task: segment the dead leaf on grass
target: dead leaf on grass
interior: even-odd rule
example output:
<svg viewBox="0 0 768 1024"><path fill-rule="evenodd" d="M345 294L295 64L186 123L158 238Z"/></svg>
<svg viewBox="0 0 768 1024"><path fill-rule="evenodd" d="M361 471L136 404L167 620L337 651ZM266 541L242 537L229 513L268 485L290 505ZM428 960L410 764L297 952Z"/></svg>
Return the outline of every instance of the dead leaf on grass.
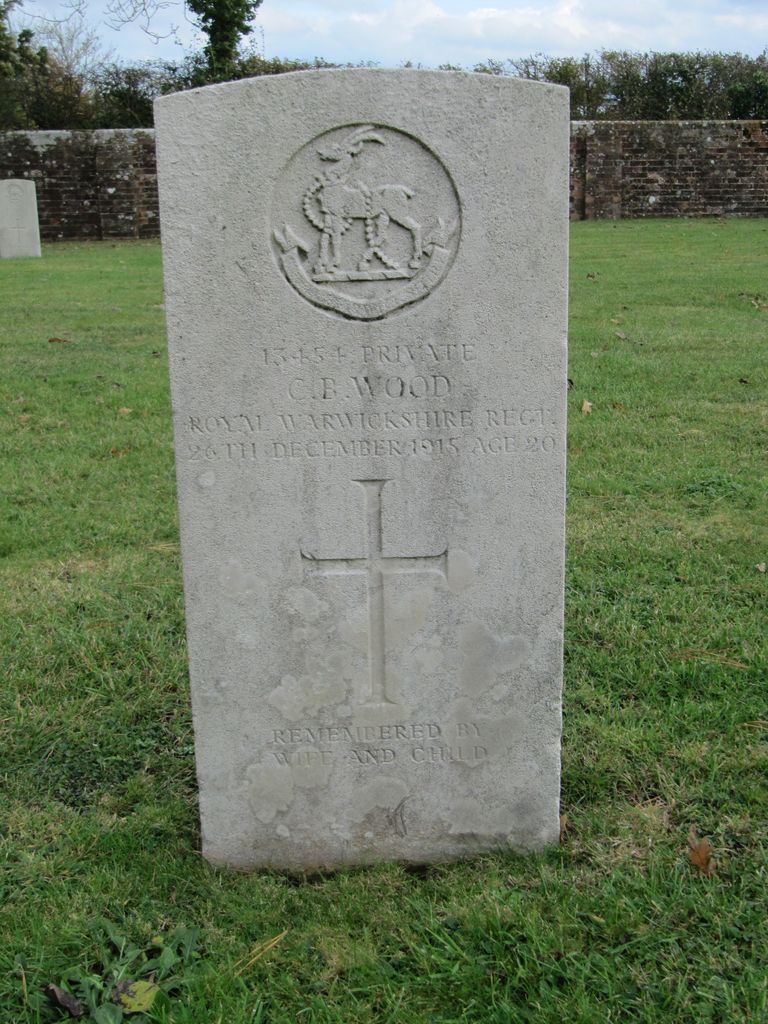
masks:
<svg viewBox="0 0 768 1024"><path fill-rule="evenodd" d="M596 274L592 272L586 274L586 279L589 280L595 280L596 278Z"/></svg>
<svg viewBox="0 0 768 1024"><path fill-rule="evenodd" d="M44 985L42 991L52 1004L68 1012L71 1017L76 1018L82 1017L84 1010L83 1004L70 993L56 985L52 984Z"/></svg>
<svg viewBox="0 0 768 1024"><path fill-rule="evenodd" d="M739 297L750 302L751 305L762 312L768 311L768 303L762 295L758 294L741 292L743 293L739 293Z"/></svg>
<svg viewBox="0 0 768 1024"><path fill-rule="evenodd" d="M738 382L744 385L748 385L750 382L748 378L742 377L740 377Z"/></svg>
<svg viewBox="0 0 768 1024"><path fill-rule="evenodd" d="M591 413L593 408L593 404L591 401L584 399L581 406L581 411L583 415L587 415Z"/></svg>
<svg viewBox="0 0 768 1024"><path fill-rule="evenodd" d="M762 573L766 573L766 562L762 562L755 565L755 569L759 572Z"/></svg>
<svg viewBox="0 0 768 1024"><path fill-rule="evenodd" d="M132 412L132 409L128 407L121 407L118 409L118 413L123 416L128 415Z"/></svg>
<svg viewBox="0 0 768 1024"><path fill-rule="evenodd" d="M568 818L566 814L561 814L559 817L559 843L563 844L565 841L566 832L568 827Z"/></svg>
<svg viewBox="0 0 768 1024"><path fill-rule="evenodd" d="M615 336L621 340L627 340L627 336L628 337L626 333L620 331L616 331Z"/></svg>
<svg viewBox="0 0 768 1024"><path fill-rule="evenodd" d="M617 401L611 402L611 408L618 411L626 411L626 406L621 403Z"/></svg>
<svg viewBox="0 0 768 1024"><path fill-rule="evenodd" d="M51 343L66 344L71 343L69 339L58 337L50 337L47 342Z"/></svg>
<svg viewBox="0 0 768 1024"><path fill-rule="evenodd" d="M121 457L129 453L131 450L130 446L127 446L123 448L114 447L110 449L110 456L115 457Z"/></svg>
<svg viewBox="0 0 768 1024"><path fill-rule="evenodd" d="M710 876L715 873L716 863L712 857L713 849L710 841L706 838L698 839L695 827L691 826L688 836L688 856L693 866L702 874L706 876Z"/></svg>
<svg viewBox="0 0 768 1024"><path fill-rule="evenodd" d="M113 1001L122 1008L125 1014L143 1013L150 1009L159 991L159 986L152 980L141 979L133 981L127 980L118 983L113 992Z"/></svg>

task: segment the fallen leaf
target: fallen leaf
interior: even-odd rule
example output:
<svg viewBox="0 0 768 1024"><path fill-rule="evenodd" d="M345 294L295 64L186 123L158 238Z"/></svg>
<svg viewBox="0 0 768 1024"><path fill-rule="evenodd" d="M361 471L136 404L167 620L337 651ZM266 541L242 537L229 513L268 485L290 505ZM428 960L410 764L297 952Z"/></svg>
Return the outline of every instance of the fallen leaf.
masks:
<svg viewBox="0 0 768 1024"><path fill-rule="evenodd" d="M563 844L565 840L565 837L568 825L568 818L566 814L561 814L559 817L559 843Z"/></svg>
<svg viewBox="0 0 768 1024"><path fill-rule="evenodd" d="M22 425L27 423L31 417L31 413L23 413L18 416L18 420Z"/></svg>
<svg viewBox="0 0 768 1024"><path fill-rule="evenodd" d="M121 415L129 415L132 411L132 409L128 407L120 407L117 412Z"/></svg>
<svg viewBox="0 0 768 1024"><path fill-rule="evenodd" d="M115 457L121 457L129 453L131 450L130 446L127 446L123 448L114 447L110 449L110 456Z"/></svg>
<svg viewBox="0 0 768 1024"><path fill-rule="evenodd" d="M65 344L70 343L69 339L58 337L50 337L48 340L49 343L56 343Z"/></svg>
<svg viewBox="0 0 768 1024"><path fill-rule="evenodd" d="M611 402L611 408L618 411L625 411L626 407L621 403L617 401Z"/></svg>
<svg viewBox="0 0 768 1024"><path fill-rule="evenodd" d="M759 294L745 293L739 293L739 297L749 301L755 308L761 311L768 311L768 304L765 300L764 297Z"/></svg>
<svg viewBox="0 0 768 1024"><path fill-rule="evenodd" d="M158 985L153 981L141 979L134 981L127 980L119 983L115 988L113 994L113 1001L122 1008L126 1014L141 1013L148 1011L152 1005L156 996L160 990Z"/></svg>
<svg viewBox="0 0 768 1024"><path fill-rule="evenodd" d="M591 272L586 275L587 280L595 280L596 278L596 274Z"/></svg>
<svg viewBox="0 0 768 1024"><path fill-rule="evenodd" d="M750 382L748 378L742 377L740 377L738 382L744 385L748 385Z"/></svg>
<svg viewBox="0 0 768 1024"><path fill-rule="evenodd" d="M712 846L708 839L704 838L699 839L696 833L695 826L691 826L688 836L688 855L691 862L703 875L710 876L714 873L716 864L712 857Z"/></svg>
<svg viewBox="0 0 768 1024"><path fill-rule="evenodd" d="M595 358L599 357L600 353L596 350L592 350L590 354L594 358Z"/></svg>
<svg viewBox="0 0 768 1024"><path fill-rule="evenodd" d="M767 563L763 562L755 565L755 569L759 572L761 573L765 573L766 571L766 564Z"/></svg>
<svg viewBox="0 0 768 1024"><path fill-rule="evenodd" d="M611 323L618 325L620 325L624 322L622 318L611 318Z"/></svg>
<svg viewBox="0 0 768 1024"><path fill-rule="evenodd" d="M615 336L621 340L627 340L627 336L626 333L620 331L616 331Z"/></svg>
<svg viewBox="0 0 768 1024"><path fill-rule="evenodd" d="M158 350L153 350L151 354L153 358L159 358L161 354Z"/></svg>
<svg viewBox="0 0 768 1024"><path fill-rule="evenodd" d="M593 403L585 399L584 399L581 406L581 412L585 415L590 414L593 408Z"/></svg>
<svg viewBox="0 0 768 1024"><path fill-rule="evenodd" d="M56 1006L68 1012L71 1017L78 1018L82 1016L84 1012L83 1004L70 993L63 989L53 984L49 984L44 986L42 990L46 997Z"/></svg>

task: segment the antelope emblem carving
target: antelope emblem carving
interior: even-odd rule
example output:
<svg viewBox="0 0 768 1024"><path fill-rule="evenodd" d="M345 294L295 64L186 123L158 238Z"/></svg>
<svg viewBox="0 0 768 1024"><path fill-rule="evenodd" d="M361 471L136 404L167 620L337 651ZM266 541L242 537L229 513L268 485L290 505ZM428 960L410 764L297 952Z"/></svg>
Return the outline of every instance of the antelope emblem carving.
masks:
<svg viewBox="0 0 768 1024"><path fill-rule="evenodd" d="M339 268L343 237L356 221L363 221L366 248L358 260L355 277L359 280L375 279L367 276L374 256L392 273L388 276L409 277L421 267L423 249L421 224L409 214L409 201L415 193L402 184L384 184L372 188L362 181L350 179L356 168L356 160L366 144L385 145L385 140L370 126L364 126L354 131L341 142L317 153L321 159L334 165L317 176L304 193L302 204L303 212L311 224L321 232L318 256L313 268L313 278L324 279L342 272ZM385 250L389 223L395 223L411 234L411 253L406 271Z"/></svg>

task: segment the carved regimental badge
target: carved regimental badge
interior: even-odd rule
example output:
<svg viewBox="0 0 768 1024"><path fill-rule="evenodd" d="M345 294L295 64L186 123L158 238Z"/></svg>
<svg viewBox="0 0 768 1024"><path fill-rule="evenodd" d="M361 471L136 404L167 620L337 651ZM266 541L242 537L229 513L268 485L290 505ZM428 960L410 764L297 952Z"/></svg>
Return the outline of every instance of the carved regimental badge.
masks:
<svg viewBox="0 0 768 1024"><path fill-rule="evenodd" d="M375 320L427 296L446 275L458 246L461 216L456 190L443 164L419 140L394 129L373 125L348 125L322 134L300 149L289 162L277 186L273 208L273 236L278 263L291 285L310 303L354 319Z"/></svg>

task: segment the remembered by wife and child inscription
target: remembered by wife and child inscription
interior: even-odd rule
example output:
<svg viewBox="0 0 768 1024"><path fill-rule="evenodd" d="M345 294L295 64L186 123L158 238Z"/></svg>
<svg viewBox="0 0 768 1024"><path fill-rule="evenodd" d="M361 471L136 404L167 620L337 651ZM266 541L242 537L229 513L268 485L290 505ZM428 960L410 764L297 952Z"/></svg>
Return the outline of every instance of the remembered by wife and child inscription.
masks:
<svg viewBox="0 0 768 1024"><path fill-rule="evenodd" d="M568 131L567 92L554 86L461 73L355 70L311 72L243 81L163 98L156 103L162 224L182 546L204 853L214 863L299 869L387 859L435 860L492 848L537 849L557 839L562 643Z"/></svg>

